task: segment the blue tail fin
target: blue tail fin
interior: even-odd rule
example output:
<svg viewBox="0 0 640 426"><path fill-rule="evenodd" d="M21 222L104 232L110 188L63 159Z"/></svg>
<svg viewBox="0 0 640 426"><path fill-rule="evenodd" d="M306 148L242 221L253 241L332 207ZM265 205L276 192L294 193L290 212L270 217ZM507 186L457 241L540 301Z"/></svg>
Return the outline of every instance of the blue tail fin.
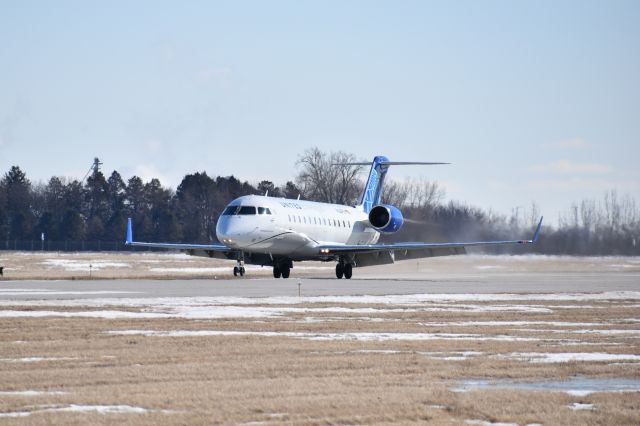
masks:
<svg viewBox="0 0 640 426"><path fill-rule="evenodd" d="M451 163L433 162L393 162L384 156L375 156L371 165L371 167L368 179L360 203L365 213L369 213L374 206L380 203L380 199L384 183L384 180L389 167L392 165L436 165L449 164ZM355 165L365 165L369 163L349 163Z"/></svg>
<svg viewBox="0 0 640 426"><path fill-rule="evenodd" d="M126 239L126 244L130 244L133 242L132 229L132 219L130 218L129 217L127 222Z"/></svg>
<svg viewBox="0 0 640 426"><path fill-rule="evenodd" d="M389 167L389 165L384 163L389 163L388 157L383 156L376 156L373 160L365 188L362 195L360 204L362 205L365 213L369 213L372 207L379 204L385 177Z"/></svg>
<svg viewBox="0 0 640 426"><path fill-rule="evenodd" d="M393 162L384 156L376 156L373 160L370 171L364 191L362 195L360 205L363 209L365 213L369 213L374 206L380 203L380 199L386 174L390 165L434 165L451 164L440 162ZM368 165L371 163L355 162L341 163L333 165L348 165L363 166Z"/></svg>

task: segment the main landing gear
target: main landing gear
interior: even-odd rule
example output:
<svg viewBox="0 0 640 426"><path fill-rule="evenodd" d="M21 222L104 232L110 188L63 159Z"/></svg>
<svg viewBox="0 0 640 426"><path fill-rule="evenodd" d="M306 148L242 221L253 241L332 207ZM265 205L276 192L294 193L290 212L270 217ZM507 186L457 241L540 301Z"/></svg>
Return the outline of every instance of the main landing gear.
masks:
<svg viewBox="0 0 640 426"><path fill-rule="evenodd" d="M345 264L343 261L339 261L336 266L336 276L338 279L342 279L344 275L345 280L346 279L351 279L352 275L352 264L348 263Z"/></svg>
<svg viewBox="0 0 640 426"><path fill-rule="evenodd" d="M291 260L285 260L285 261L277 263L274 264L273 269L273 274L274 278L279 278L281 277L285 279L289 278L290 274L290 271L292 267L292 263Z"/></svg>

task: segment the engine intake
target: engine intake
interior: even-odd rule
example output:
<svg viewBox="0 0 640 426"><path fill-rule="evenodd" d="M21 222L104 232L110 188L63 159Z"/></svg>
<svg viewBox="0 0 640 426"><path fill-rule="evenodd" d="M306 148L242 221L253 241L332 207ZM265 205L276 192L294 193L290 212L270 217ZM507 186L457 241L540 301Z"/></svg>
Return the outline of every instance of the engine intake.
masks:
<svg viewBox="0 0 640 426"><path fill-rule="evenodd" d="M390 205L377 205L372 208L369 213L369 222L371 226L380 232L391 233L397 232L403 226L403 216L399 209Z"/></svg>

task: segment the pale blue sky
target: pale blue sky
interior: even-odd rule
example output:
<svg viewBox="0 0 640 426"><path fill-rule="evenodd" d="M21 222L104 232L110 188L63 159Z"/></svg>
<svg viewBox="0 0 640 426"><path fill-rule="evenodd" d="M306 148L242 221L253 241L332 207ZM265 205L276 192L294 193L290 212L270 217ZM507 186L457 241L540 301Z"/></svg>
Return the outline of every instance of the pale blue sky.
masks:
<svg viewBox="0 0 640 426"><path fill-rule="evenodd" d="M310 147L351 152L366 160L380 153L394 160L450 161L453 166L393 168L390 177L421 176L437 180L446 188L447 197L505 213L535 201L552 221L574 201L601 196L607 188L640 197L640 1L444 1L230 2L199 1L0 1L0 173L17 163L34 182L55 175L82 178L95 155L103 159L105 173L115 169L128 178L135 173L146 179L156 176L174 188L185 174L204 170L211 175L234 175L254 182L263 177L279 183L294 178L297 155Z"/></svg>

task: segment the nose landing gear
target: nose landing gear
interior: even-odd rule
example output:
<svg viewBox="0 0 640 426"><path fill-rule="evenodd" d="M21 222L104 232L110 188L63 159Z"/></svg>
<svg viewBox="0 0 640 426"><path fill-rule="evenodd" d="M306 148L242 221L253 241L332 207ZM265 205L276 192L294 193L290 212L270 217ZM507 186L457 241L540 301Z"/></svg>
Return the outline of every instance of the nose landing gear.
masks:
<svg viewBox="0 0 640 426"><path fill-rule="evenodd" d="M240 256L237 260L237 264L238 265L233 268L233 273L236 278L239 274L242 278L245 274L244 261L244 257Z"/></svg>

